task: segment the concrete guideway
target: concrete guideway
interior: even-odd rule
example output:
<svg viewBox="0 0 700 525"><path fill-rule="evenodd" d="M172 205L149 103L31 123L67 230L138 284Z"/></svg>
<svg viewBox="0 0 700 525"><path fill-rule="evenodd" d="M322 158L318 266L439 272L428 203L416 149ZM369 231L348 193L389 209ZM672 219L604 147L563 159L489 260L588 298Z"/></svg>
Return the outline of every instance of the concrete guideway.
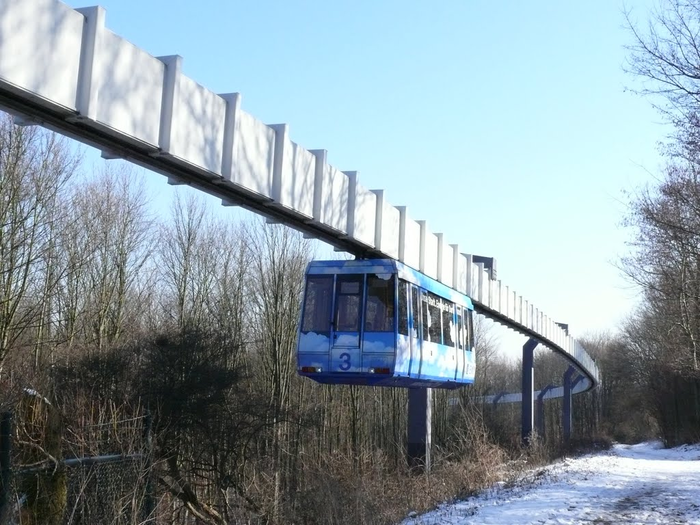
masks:
<svg viewBox="0 0 700 525"><path fill-rule="evenodd" d="M562 355L585 376L575 387L574 393L590 390L599 383L599 369L580 344L548 316L496 278L494 266L485 258L462 253L457 244L448 244L441 233L431 233L425 220L413 220L404 206L395 207L386 200L383 190L370 190L361 185L357 172L340 170L327 163L325 150L307 150L290 140L287 124L265 125L243 110L239 93L217 95L182 74L182 56L154 57L105 28L105 10L99 6L75 10L56 0L11 0L0 3L0 108L16 116L16 123L41 125L101 150L104 158L121 158L164 175L174 184L186 184L222 199L222 205L241 206L360 257L384 257L396 259L472 297L478 312L535 340Z"/></svg>

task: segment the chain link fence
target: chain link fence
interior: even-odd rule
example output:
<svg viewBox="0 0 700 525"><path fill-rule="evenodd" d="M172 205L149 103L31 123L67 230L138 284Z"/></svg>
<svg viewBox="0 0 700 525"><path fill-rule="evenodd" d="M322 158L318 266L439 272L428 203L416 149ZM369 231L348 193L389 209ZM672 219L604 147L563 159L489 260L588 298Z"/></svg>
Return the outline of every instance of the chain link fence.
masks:
<svg viewBox="0 0 700 525"><path fill-rule="evenodd" d="M48 459L29 464L21 464L13 452L13 427L11 413L3 413L0 427L0 525L19 523L23 525L120 525L153 523L154 498L149 450L150 446L150 417L133 418L131 422L138 421L142 426L143 441L141 451L127 454L112 454L76 457L65 459ZM20 442L21 446L27 447L27 442Z"/></svg>

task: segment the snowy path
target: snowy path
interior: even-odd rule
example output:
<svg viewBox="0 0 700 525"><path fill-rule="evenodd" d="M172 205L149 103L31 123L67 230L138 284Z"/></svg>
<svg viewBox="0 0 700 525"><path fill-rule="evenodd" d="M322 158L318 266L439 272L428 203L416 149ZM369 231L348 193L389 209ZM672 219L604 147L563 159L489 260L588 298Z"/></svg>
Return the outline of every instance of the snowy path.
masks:
<svg viewBox="0 0 700 525"><path fill-rule="evenodd" d="M534 476L534 482L513 488L496 488L486 493L455 504L445 505L430 513L405 520L402 525L465 525L586 524L612 525L619 524L700 524L700 446L686 446L668 450L661 449L659 443L646 443L632 446L615 445L613 449L604 453L566 460L538 471Z"/></svg>

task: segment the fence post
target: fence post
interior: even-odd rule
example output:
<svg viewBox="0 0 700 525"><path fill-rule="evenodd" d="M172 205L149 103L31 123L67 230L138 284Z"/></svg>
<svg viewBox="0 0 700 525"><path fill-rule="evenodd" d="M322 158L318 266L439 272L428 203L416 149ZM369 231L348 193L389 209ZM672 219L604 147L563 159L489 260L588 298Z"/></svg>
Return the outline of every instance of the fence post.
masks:
<svg viewBox="0 0 700 525"><path fill-rule="evenodd" d="M149 411L144 418L144 440L146 464L145 465L145 492L142 513L144 522L151 522L155 523L155 499L153 477L153 457L152 434L152 416Z"/></svg>
<svg viewBox="0 0 700 525"><path fill-rule="evenodd" d="M0 494L0 523L6 523L9 516L9 512L11 488L11 450L12 428L12 416L10 412L3 412L0 421L0 479L1 483Z"/></svg>

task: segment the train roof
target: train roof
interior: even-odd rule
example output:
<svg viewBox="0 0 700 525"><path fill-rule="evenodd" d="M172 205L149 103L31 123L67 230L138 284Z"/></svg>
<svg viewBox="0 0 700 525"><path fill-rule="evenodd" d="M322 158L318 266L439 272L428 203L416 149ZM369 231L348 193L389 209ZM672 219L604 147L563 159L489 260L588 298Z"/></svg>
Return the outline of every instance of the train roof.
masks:
<svg viewBox="0 0 700 525"><path fill-rule="evenodd" d="M391 259L357 259L355 260L344 260L314 261L310 262L307 268L307 275L333 274L372 273L383 274L389 273L397 274L400 278L463 306L473 309L473 304L470 298L466 295L398 261Z"/></svg>

